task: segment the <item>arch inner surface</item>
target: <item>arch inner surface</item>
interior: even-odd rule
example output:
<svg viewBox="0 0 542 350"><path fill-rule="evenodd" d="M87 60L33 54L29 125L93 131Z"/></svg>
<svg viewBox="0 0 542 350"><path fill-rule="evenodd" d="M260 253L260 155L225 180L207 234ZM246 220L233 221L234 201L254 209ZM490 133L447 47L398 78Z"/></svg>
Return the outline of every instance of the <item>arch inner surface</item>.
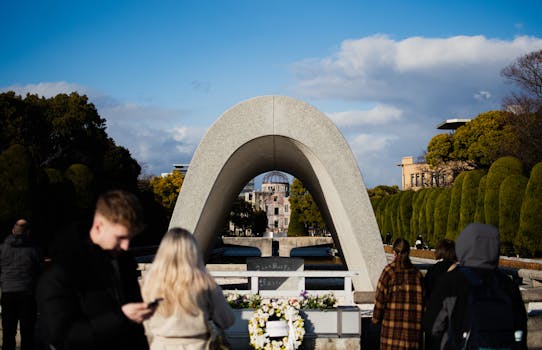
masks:
<svg viewBox="0 0 542 350"><path fill-rule="evenodd" d="M275 170L285 171L300 179L315 199L333 236L335 242L341 251L349 270L359 272L359 276L353 278L354 289L362 291L375 290L379 276L386 263L382 242L365 186L353 154L341 133L325 115L306 103L285 96L263 96L241 102L224 113L210 128L195 152L181 189L169 227L181 226L193 232L203 252L207 255L214 246L214 240L226 219L233 201L245 184L252 178L264 172Z"/></svg>

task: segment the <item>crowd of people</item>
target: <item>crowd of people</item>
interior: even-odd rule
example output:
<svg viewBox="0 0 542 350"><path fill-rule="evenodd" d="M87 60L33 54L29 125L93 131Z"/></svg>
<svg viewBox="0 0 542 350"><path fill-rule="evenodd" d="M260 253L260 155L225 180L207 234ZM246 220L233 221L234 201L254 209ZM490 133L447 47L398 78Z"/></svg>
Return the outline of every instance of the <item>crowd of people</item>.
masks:
<svg viewBox="0 0 542 350"><path fill-rule="evenodd" d="M142 208L137 198L128 192L116 190L104 193L98 198L91 224L85 235L44 269L40 250L30 238L30 224L24 219L16 221L11 234L0 247L0 274L3 350L15 350L15 337L19 323L22 350L148 349L155 350L176 349L203 350L208 348L212 323L223 330L234 323L234 316L221 290L207 270L193 234L181 228L172 228L164 236L151 266L140 283L135 262L128 250L131 239L142 230ZM499 233L493 226L475 223L467 226L455 241L443 240L436 246L435 255L439 261L430 268L425 276L411 263L409 242L400 238L393 242L394 260L383 269L377 285L372 323L380 326L380 349L466 349L469 342L484 346L487 337L498 343L489 346L496 349L501 344L513 343L511 349L526 349L527 317L518 286L498 269L499 255ZM480 315L499 316L498 311L507 321L498 320L501 328L494 331ZM497 308L493 303L500 297L503 301Z"/></svg>
<svg viewBox="0 0 542 350"><path fill-rule="evenodd" d="M434 255L439 261L429 269L424 277L410 261L410 244L402 238L393 241L394 260L383 269L377 287L372 322L380 327L380 349L407 349L411 350L428 349L527 349L527 315L519 289L512 279L499 269L499 231L489 224L471 223L460 234L455 242L444 239L437 244Z"/></svg>

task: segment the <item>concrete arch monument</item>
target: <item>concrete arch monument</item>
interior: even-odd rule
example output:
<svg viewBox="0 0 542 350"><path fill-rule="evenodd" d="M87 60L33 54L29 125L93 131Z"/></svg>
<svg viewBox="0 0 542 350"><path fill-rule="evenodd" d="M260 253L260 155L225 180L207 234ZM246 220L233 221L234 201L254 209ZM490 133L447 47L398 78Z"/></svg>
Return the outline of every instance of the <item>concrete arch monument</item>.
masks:
<svg viewBox="0 0 542 350"><path fill-rule="evenodd" d="M360 273L353 281L354 289L360 291L370 291L375 289L380 274L386 263L386 259L379 231L361 174L352 152L339 130L324 114L306 103L285 96L264 96L253 98L240 103L228 110L211 126L195 152L178 198L169 227L180 226L192 231L205 254L212 248L215 236L226 219L232 202L246 183L252 178L262 173L273 170L285 171L300 179L309 190L318 204L336 243L345 258L348 269Z"/></svg>

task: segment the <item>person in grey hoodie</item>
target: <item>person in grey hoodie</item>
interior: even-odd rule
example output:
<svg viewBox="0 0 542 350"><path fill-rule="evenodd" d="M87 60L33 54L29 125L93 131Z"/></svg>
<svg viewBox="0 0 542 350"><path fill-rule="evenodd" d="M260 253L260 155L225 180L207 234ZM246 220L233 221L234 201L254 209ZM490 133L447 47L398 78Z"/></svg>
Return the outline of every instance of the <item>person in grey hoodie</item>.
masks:
<svg viewBox="0 0 542 350"><path fill-rule="evenodd" d="M494 226L478 223L470 223L460 234L456 241L456 252L460 267L449 272L440 278L430 298L423 320L424 332L431 337L431 349L457 349L456 345L461 343L461 337L465 335L464 321L467 316L469 301L469 293L473 285L472 280L484 282L495 281L510 298L512 313L505 319L512 320L516 337L521 337L515 349L526 349L527 323L527 317L525 307L518 287L508 276L498 269L499 257L499 232Z"/></svg>
<svg viewBox="0 0 542 350"><path fill-rule="evenodd" d="M30 224L24 219L20 219L15 224L12 230L12 234L8 236L0 247L0 276L2 323L2 350L15 350L16 342L17 325L20 321L21 345L21 350L34 349L34 330L36 319L35 289L41 265L41 256L40 251L29 236L30 230Z"/></svg>

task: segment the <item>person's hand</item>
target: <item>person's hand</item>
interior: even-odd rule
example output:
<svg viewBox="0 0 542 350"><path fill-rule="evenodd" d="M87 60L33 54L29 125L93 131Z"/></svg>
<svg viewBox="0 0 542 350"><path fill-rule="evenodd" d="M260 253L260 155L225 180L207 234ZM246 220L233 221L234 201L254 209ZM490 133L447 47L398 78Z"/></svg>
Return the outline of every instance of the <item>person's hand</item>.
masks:
<svg viewBox="0 0 542 350"><path fill-rule="evenodd" d="M155 313L156 307L149 307L147 303L141 302L139 303L129 303L122 306L122 311L127 318L136 323L141 323L145 320L149 318Z"/></svg>

